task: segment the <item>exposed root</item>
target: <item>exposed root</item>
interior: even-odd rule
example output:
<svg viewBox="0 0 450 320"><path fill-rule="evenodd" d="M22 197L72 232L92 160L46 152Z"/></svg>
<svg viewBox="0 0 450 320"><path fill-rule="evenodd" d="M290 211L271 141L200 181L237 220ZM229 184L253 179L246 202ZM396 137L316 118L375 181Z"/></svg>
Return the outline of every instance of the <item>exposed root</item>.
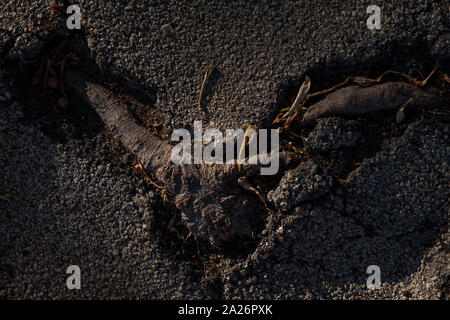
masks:
<svg viewBox="0 0 450 320"><path fill-rule="evenodd" d="M188 235L182 239L206 243L213 247L220 248L225 244L242 239L251 239L255 233L254 220L258 218L258 210L261 206L259 202L263 204L267 212L271 213L264 196L248 182L247 178L256 173L261 165L252 165L253 161L242 161L242 156L252 126L248 127L237 158L232 163L208 165L175 165L171 160L172 146L140 125L128 111L125 103L107 89L86 79L81 74L74 72L67 72L65 81L74 93L94 109L115 137L132 153L140 160L135 168L148 178L157 190L172 196L176 206L181 212L180 221L188 229ZM391 82L363 87L355 85L338 89L356 78L352 76L329 89L309 94L310 82L307 78L291 107L278 117L285 123L282 128L288 128L290 124L303 111L298 107L309 98L332 92L322 100L310 107L303 116L302 123L309 123L320 117L326 116L362 114L382 110L392 110L400 108L398 117L401 118L406 105L426 107L438 107L448 104L448 98L433 95L423 92L414 85L401 82ZM303 151L290 144L291 151L308 156L309 143L302 135ZM212 68L208 67L203 80L198 102L200 108L203 93ZM169 230L176 233L174 215L168 226ZM242 192L242 188L255 194L258 198L250 197ZM280 153L280 164L286 161L289 155ZM414 84L418 85L425 84L435 71L424 80ZM154 182L145 172L150 172L159 183Z"/></svg>
<svg viewBox="0 0 450 320"><path fill-rule="evenodd" d="M132 167L132 169L136 171L141 177L144 180L152 185L156 190L156 191L160 193L163 200L166 204L169 200L173 200L174 198L167 190L165 187L158 184L151 178L150 177L147 172L142 165L142 163L138 160L136 160L136 162Z"/></svg>
<svg viewBox="0 0 450 320"><path fill-rule="evenodd" d="M263 205L265 209L269 214L273 214L273 212L270 208L265 197L254 187L250 184L250 182L246 179L247 178L243 176L238 179L238 181L239 185L245 190L252 192L257 196Z"/></svg>
<svg viewBox="0 0 450 320"><path fill-rule="evenodd" d="M290 108L285 108L281 109L272 124L276 124L284 121L284 127L287 127L297 115L298 111L298 107L304 103L307 99L307 97L310 87L311 83L310 78L306 75L305 80L300 88L296 97Z"/></svg>
<svg viewBox="0 0 450 320"><path fill-rule="evenodd" d="M131 152L136 155L145 170L149 171L163 186L155 183L155 187L164 189L175 198L175 205L181 212L181 221L189 231L189 237L196 241L209 243L213 247L220 248L225 243L235 240L252 238L254 231L254 222L258 217L258 201L244 195L237 181L240 176L249 176L256 173L260 165L251 165L251 161L246 162L238 169L234 162L230 164L198 165L175 165L171 160L172 147L167 143L144 128L129 114L125 103L119 99L109 90L84 78L81 74L69 71L66 75L66 83L71 90L87 104L93 108L118 140ZM283 163L284 157L280 153L280 162Z"/></svg>
<svg viewBox="0 0 450 320"><path fill-rule="evenodd" d="M385 76L392 74L399 76L406 79L412 84L420 87L425 86L433 75L437 70L439 65L439 60L436 60L433 70L430 73L424 80L419 80L407 74L393 70L388 70L386 71L378 77L374 79L367 78L362 76L356 76L353 78L353 82L361 86L369 86L380 83Z"/></svg>
<svg viewBox="0 0 450 320"><path fill-rule="evenodd" d="M332 92L344 86L350 82L354 78L352 74L351 76L348 76L343 82L339 83L332 87L328 89L323 90L309 94L307 97L307 99L308 99L321 95L327 94Z"/></svg>
<svg viewBox="0 0 450 320"><path fill-rule="evenodd" d="M237 161L238 165L238 171L242 171L241 170L242 155L245 149L246 144L249 142L252 137L250 136L249 135L249 131L252 130L256 129L256 127L251 125L249 125L246 130L244 134L244 138L240 147L240 148Z"/></svg>
<svg viewBox="0 0 450 320"><path fill-rule="evenodd" d="M304 102L309 91L311 83L310 79L307 75L305 80L300 88L296 98L287 113L282 116L282 119L285 119L291 117L297 109L297 108L300 104Z"/></svg>
<svg viewBox="0 0 450 320"><path fill-rule="evenodd" d="M362 114L376 111L396 109L407 101L412 98L411 106L438 107L442 107L449 103L448 98L428 94L417 88L413 85L401 82L389 82L365 88L357 86L350 86L339 90L329 95L325 98L309 108L304 115L302 121L303 124L309 123L320 117L327 116L349 115Z"/></svg>
<svg viewBox="0 0 450 320"><path fill-rule="evenodd" d="M312 93L308 93L311 82L307 76L306 79L299 91L298 95L293 104L290 108L283 108L278 114L272 124L277 124L283 121L285 123L279 128L283 131L288 131L291 124L298 116L299 112L297 107L300 103L304 105L309 99L322 95L329 94L351 82L363 87L369 87L380 83L388 74L394 74L406 79L415 86L421 87L426 85L430 79L436 72L439 66L439 60L437 60L430 74L423 80L419 80L404 73L393 70L388 70L375 79L368 78L363 76L358 76L350 75L342 82L337 84L330 88ZM441 73L441 76L443 80L448 82L448 75ZM339 96L342 92L339 94L332 96L333 99ZM302 121L309 121L308 117ZM386 110L385 108L373 110ZM401 118L401 111L400 116Z"/></svg>
<svg viewBox="0 0 450 320"><path fill-rule="evenodd" d="M199 111L202 111L202 104L201 104L204 91L210 76L213 69L213 65L210 64L207 68L202 82L201 87L199 94L197 103L198 105Z"/></svg>

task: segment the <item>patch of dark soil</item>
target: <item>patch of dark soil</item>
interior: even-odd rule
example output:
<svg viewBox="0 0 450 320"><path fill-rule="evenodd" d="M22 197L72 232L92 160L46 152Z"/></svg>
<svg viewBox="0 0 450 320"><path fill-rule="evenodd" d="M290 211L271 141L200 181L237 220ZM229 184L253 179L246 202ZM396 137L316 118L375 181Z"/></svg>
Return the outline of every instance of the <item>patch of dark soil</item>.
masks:
<svg viewBox="0 0 450 320"><path fill-rule="evenodd" d="M82 140L94 138L105 128L97 114L94 111L79 103L75 99L71 99L71 102L65 110L60 110L56 111L51 102L45 98L39 97L38 89L24 86L22 81L16 81L16 85L22 93L21 102L24 106L24 117L22 121L26 124L34 123L40 125L44 133L55 142L66 143L71 139Z"/></svg>
<svg viewBox="0 0 450 320"><path fill-rule="evenodd" d="M24 116L22 120L25 124L33 123L42 127L43 132L53 140L58 142L65 143L71 139L89 139L95 137L103 128L103 124L97 114L91 109L79 103L76 98L72 97L68 105L64 107L58 106L58 99L62 97L62 93L60 88L52 88L48 87L44 90L41 85L32 85L33 79L36 74L40 64L41 58L47 57L51 52L67 41L60 37L53 37L46 45L40 56L32 61L8 61L5 66L12 71L14 84L17 90L21 94L16 96L17 101L24 105ZM70 52L67 46L62 46L60 53L63 56Z"/></svg>

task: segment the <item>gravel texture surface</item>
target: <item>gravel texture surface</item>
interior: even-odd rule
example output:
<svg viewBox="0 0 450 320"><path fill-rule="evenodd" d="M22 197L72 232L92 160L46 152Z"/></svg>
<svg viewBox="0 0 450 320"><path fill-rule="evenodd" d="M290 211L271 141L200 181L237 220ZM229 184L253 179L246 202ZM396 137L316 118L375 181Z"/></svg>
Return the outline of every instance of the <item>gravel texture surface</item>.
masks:
<svg viewBox="0 0 450 320"><path fill-rule="evenodd" d="M24 106L13 101L17 94L9 85L10 78L2 72L1 76L2 94L10 93L11 99L1 100L0 131L0 194L11 197L9 201L0 198L0 298L94 298L98 297L119 298L183 298L188 291L191 297L198 297L199 284L188 263L174 259L175 251L165 232L164 213L158 210L156 194L138 176L130 173L130 169L113 160L104 145L105 135L101 133L91 140L73 140L64 144L56 142L43 133L42 125L48 122L46 118L33 119L33 124L24 120ZM82 273L82 291L69 291L66 286L66 268L70 265L79 265ZM31 102L33 108L39 108L38 102ZM68 127L62 124L51 124L61 128Z"/></svg>
<svg viewBox="0 0 450 320"><path fill-rule="evenodd" d="M318 119L315 128L308 136L308 142L313 150L320 152L328 152L332 150L338 150L338 149L354 147L361 136L360 124L356 121L352 120L346 121L340 118L331 117L329 118Z"/></svg>
<svg viewBox="0 0 450 320"><path fill-rule="evenodd" d="M344 179L332 178L323 166L312 159L285 173L278 186L269 193L269 202L283 212L268 218L255 250L247 256L208 261L200 268L198 261L179 257L176 253L179 248L165 228L173 212L163 208L160 197L153 188L130 169L125 160L118 159L109 143L110 137L96 118L95 131L86 133L83 125L33 112L46 103L18 91L12 73L0 69L0 241L0 298L188 298L256 299L261 298L304 299L322 298L345 299L358 298L379 299L436 298L449 299L449 169L449 125L429 121L413 122L400 137L384 139L379 151L364 160ZM311 77L313 91L320 87L324 76L363 70L372 63L388 58L405 60L406 70L429 70L417 55L425 54L445 60L449 58L449 7L447 1L377 1L382 9L382 30L368 31L366 8L372 1L286 1L281 4L268 1L208 1L162 3L142 1L81 1L84 45L80 45L103 73L121 77L150 96L165 119L167 128L192 127L194 120L204 120L204 127L238 128L253 124L264 127L285 104L292 89L297 90L305 73ZM4 0L0 9L0 59L34 59L51 36L68 34L64 23L47 8L50 1L28 1ZM308 137L313 149L324 153L337 148L359 148L357 125L338 118L321 120ZM82 272L82 290L71 291L66 288L66 267L73 264L79 265ZM367 267L373 263L381 268L382 288L374 291L366 289ZM215 64L199 110L197 100L205 70L209 64Z"/></svg>
<svg viewBox="0 0 450 320"><path fill-rule="evenodd" d="M57 18L57 15L49 9L50 1L18 0L20 1L4 1L0 10L1 17L0 26L0 50L7 59L30 59L35 58L43 48L46 42L53 36L57 34L61 35L68 34L68 30L65 26L65 22Z"/></svg>
<svg viewBox="0 0 450 320"><path fill-rule="evenodd" d="M287 171L281 180L279 186L275 189L269 192L268 198L277 208L285 213L302 202L316 199L329 192L333 184L333 178L325 173L324 170L311 160L309 160L301 164L295 169Z"/></svg>
<svg viewBox="0 0 450 320"><path fill-rule="evenodd" d="M280 4L269 1L179 1L168 3L144 0L122 1L117 2L82 0L80 4L83 16L82 23L84 36L91 55L103 72L123 77L155 98L157 107L167 118L167 125L176 128L193 126L194 120L204 120L205 127L238 128L251 124L263 126L268 124L286 99L286 91L289 86L299 87L304 73L317 69L345 67L347 71L367 68L366 64L382 57L389 57L399 46L412 53L419 47L425 52L433 48L434 55L446 57L448 50L448 27L449 7L445 1L377 1L382 10L382 29L374 31L368 30L366 9L372 1L344 2L339 0L327 1L284 1ZM46 9L47 1L7 1L3 7L0 28L14 45L9 54L16 58L35 55L36 40L53 30L64 32L63 27L49 23L54 15ZM203 97L203 105L201 113L196 103L206 68L210 64L216 66ZM172 27L168 37L163 26L168 24ZM314 88L316 74L310 74ZM46 28L34 27L45 24Z"/></svg>
<svg viewBox="0 0 450 320"><path fill-rule="evenodd" d="M449 175L448 159L449 151L449 129L431 128L419 123L413 123L402 137L387 145L371 159L367 159L344 181L331 192L312 202L302 202L303 193L291 193L289 201L295 208L276 222L268 223L262 240L255 252L245 262L235 266L222 274L225 297L231 299L244 297L251 298L269 297L278 299L387 298L397 299L410 298L443 298L443 291L450 271L448 247L449 237L448 223L449 213L448 201ZM380 267L383 279L382 289L373 291L366 289L366 268L372 264ZM282 189L292 181L283 178L278 188ZM420 147L414 152L411 148L412 144ZM291 170L284 178L291 175Z"/></svg>

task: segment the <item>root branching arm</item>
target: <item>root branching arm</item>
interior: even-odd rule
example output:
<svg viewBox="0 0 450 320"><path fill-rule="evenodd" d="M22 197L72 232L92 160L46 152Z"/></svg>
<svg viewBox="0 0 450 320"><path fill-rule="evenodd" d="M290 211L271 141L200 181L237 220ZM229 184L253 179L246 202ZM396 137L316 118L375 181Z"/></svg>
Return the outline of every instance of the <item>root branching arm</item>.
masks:
<svg viewBox="0 0 450 320"><path fill-rule="evenodd" d="M350 86L339 90L329 95L325 98L309 108L304 115L302 121L304 123L308 123L320 117L329 116L363 114L376 111L396 109L410 99L413 99L411 105L415 106L432 107L440 107L448 104L448 99L438 96L434 96L427 93L410 84L401 82L387 82L387 83L376 85L369 87Z"/></svg>
<svg viewBox="0 0 450 320"><path fill-rule="evenodd" d="M141 125L137 123L133 116L128 112L126 104L109 90L101 86L87 80L84 76L77 72L69 71L66 76L66 85L85 103L93 107L105 124L112 132L115 137L131 152L136 155L146 169L156 175L157 169L168 162L170 158L170 145L165 142L150 132Z"/></svg>

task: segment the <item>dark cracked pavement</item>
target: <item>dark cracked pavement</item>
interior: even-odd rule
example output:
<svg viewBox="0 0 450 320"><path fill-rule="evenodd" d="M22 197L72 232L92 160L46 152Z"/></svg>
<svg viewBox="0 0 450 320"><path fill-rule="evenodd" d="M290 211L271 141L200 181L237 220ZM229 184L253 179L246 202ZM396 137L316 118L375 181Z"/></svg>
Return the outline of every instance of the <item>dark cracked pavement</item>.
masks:
<svg viewBox="0 0 450 320"><path fill-rule="evenodd" d="M149 96L148 112L160 114L168 131L180 127L191 128L195 120L202 120L205 127L238 129L253 125L263 128L269 124L308 74L312 80L312 91L320 90L351 73L393 66L399 66L405 72L429 73L436 58L449 63L449 5L447 1L376 1L382 12L382 29L368 30L366 9L372 1L200 1L80 1L83 28L73 36L57 14L48 9L50 1L21 1L3 0L0 10L0 68L0 238L0 297L8 299L150 298L159 299L187 299L210 298L239 299L449 299L449 277L449 123L413 116L398 126L393 115L385 115L382 126L397 133L379 142L375 151L361 158L358 166L342 178L328 161L330 157L337 161L347 154L346 150L359 150L371 127L364 116L347 122L340 118L320 119L308 138L314 151L327 157L310 159L283 173L280 182L268 194L269 203L280 213L267 219L253 251L238 257L215 254L201 262L177 256L178 245L164 228L174 212L163 207L160 195L128 166L130 155L114 143L92 110L81 109L83 125L67 117L38 111L46 108L46 101L34 96L17 74L6 67L11 62L35 59L54 36L73 37L78 54L94 64L100 73L119 79ZM78 264L82 271L82 289L70 291L66 286L66 267ZM382 282L380 290L370 290L366 288L367 268L370 264L380 266ZM214 67L200 110L196 102L205 70L212 63Z"/></svg>

